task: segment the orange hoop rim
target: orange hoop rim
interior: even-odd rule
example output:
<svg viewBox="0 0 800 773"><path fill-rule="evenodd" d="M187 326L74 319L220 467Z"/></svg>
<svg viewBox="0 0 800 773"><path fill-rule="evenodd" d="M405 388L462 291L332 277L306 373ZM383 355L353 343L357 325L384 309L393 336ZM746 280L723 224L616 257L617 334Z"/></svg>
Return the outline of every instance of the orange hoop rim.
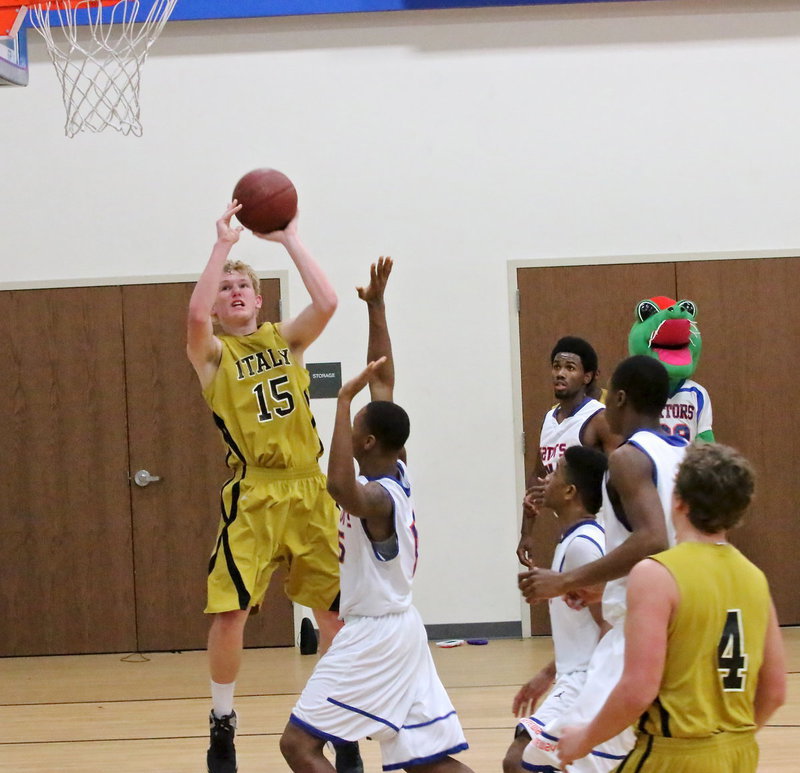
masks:
<svg viewBox="0 0 800 773"><path fill-rule="evenodd" d="M21 2L21 0L0 0L0 9L7 9L16 11L35 6L52 5L54 10L58 7L66 8L80 5L100 3L105 6L116 4L120 0L31 0L27 2Z"/></svg>
<svg viewBox="0 0 800 773"><path fill-rule="evenodd" d="M80 5L99 4L103 6L112 6L121 0L32 0L25 2L18 0L0 0L0 36L13 36L17 34L23 23L28 9L35 6L39 7L49 5L55 10L76 7Z"/></svg>

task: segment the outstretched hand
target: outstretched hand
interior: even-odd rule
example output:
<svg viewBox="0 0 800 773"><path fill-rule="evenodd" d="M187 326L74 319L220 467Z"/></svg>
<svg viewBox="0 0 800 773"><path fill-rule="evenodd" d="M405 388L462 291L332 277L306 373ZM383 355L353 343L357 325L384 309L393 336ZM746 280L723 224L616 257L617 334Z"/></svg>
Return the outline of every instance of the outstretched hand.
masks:
<svg viewBox="0 0 800 773"><path fill-rule="evenodd" d="M285 244L288 238L297 234L298 227L299 211L298 211L284 229L271 232L266 234L254 232L253 233L257 238L280 243Z"/></svg>
<svg viewBox="0 0 800 773"><path fill-rule="evenodd" d="M235 198L227 207L224 213L216 222L217 237L219 241L234 244L238 242L240 234L243 230L243 226L231 226L231 220L232 216L240 211L242 207Z"/></svg>
<svg viewBox="0 0 800 773"><path fill-rule="evenodd" d="M368 286L356 288L359 298L369 304L382 303L386 285L393 266L393 262L390 256L385 257L381 256L376 263L371 264L370 271L370 281Z"/></svg>
<svg viewBox="0 0 800 773"><path fill-rule="evenodd" d="M366 386L379 368L383 365L387 358L384 356L377 360L370 362L362 372L344 384L339 391L339 397L350 400Z"/></svg>

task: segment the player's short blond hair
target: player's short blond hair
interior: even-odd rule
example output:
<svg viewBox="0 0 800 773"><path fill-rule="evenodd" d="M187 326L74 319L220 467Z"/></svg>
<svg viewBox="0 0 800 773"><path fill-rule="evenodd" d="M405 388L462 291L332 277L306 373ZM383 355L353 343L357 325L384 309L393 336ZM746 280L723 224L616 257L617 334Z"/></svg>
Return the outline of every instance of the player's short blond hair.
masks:
<svg viewBox="0 0 800 773"><path fill-rule="evenodd" d="M237 272L245 275L249 277L256 295L260 295L260 280L254 270L250 265L239 260L234 260L228 259L223 266L223 274Z"/></svg>
<svg viewBox="0 0 800 773"><path fill-rule="evenodd" d="M714 534L731 529L741 521L753 498L755 489L755 475L752 465L738 452L732 448L718 443L691 444L677 472L674 493L689 506L688 519L695 527L705 534Z"/></svg>

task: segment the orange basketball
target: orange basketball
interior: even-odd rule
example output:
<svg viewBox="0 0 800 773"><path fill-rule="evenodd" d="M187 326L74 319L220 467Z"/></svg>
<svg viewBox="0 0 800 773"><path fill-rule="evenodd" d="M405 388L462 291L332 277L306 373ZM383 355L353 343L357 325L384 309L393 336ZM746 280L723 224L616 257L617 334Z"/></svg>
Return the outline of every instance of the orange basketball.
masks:
<svg viewBox="0 0 800 773"><path fill-rule="evenodd" d="M243 226L257 233L264 234L284 229L296 214L298 198L296 189L290 179L284 174L274 169L263 168L250 171L239 180L234 188L233 197L243 206L236 216Z"/></svg>

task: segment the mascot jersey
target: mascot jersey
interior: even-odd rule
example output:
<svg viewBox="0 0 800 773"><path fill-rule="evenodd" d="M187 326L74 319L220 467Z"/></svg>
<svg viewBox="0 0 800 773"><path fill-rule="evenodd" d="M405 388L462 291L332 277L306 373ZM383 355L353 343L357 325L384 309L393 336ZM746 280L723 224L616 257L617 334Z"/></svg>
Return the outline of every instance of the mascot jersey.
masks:
<svg viewBox="0 0 800 773"><path fill-rule="evenodd" d="M629 333L628 347L630 355L645 355L658 359L667 370L670 380L670 395L661 418L661 426L664 433L681 437L691 442L698 439L708 442L714 442L712 426L712 411L710 398L705 388L691 379L697 367L702 347L702 341L696 318L697 308L695 303L689 300L677 301L667 297L657 296L638 302L635 311L636 319Z"/></svg>
<svg viewBox="0 0 800 773"><path fill-rule="evenodd" d="M661 417L661 428L667 434L680 436L691 442L701 435L706 439L708 433L712 433L712 409L708 393L702 385L690 379L680 382L677 389L670 395Z"/></svg>

